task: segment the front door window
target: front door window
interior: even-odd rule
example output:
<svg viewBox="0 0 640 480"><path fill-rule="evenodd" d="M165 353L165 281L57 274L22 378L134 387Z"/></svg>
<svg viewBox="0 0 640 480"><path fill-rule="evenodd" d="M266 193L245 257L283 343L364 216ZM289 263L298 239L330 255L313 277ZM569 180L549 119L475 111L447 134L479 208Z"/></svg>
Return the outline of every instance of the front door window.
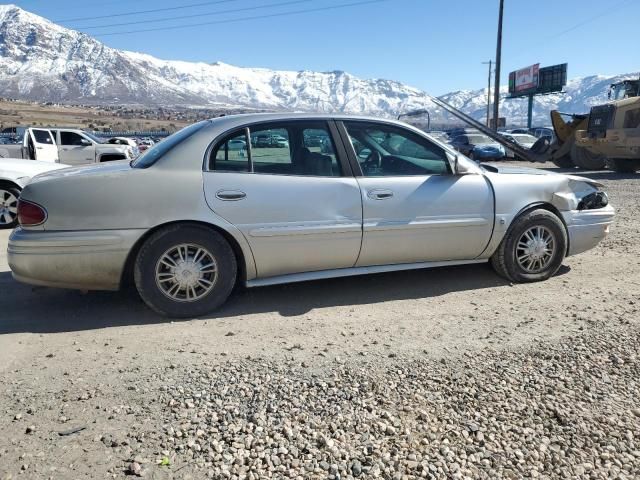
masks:
<svg viewBox="0 0 640 480"><path fill-rule="evenodd" d="M394 176L409 176L439 174L446 174L451 172L448 158L443 148L408 130L391 125L362 122L344 122L357 158L364 176L369 177Z"/></svg>

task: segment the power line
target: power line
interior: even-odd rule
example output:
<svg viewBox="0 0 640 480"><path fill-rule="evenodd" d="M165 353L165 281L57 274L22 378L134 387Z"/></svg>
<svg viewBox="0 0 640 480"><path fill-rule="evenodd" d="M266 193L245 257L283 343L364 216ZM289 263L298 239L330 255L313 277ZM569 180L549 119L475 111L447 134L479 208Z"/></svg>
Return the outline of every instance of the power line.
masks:
<svg viewBox="0 0 640 480"><path fill-rule="evenodd" d="M623 0L607 8L608 9L590 17L564 30L552 35L540 39L537 43L537 45L559 37L575 30L585 25L608 15L618 12L617 8L632 1L633 0ZM534 47L527 47L516 52L515 55L510 56L517 58L524 53L531 51Z"/></svg>
<svg viewBox="0 0 640 480"><path fill-rule="evenodd" d="M152 13L164 11L171 11L210 5L234 2L240 0L214 0L216 1L211 1L172 7L167 7L147 10L139 11L131 11L124 13L118 13L106 15L90 17L84 17L58 20L54 20L55 23L64 23L88 20L101 19L105 18L129 16L131 15L140 14Z"/></svg>
<svg viewBox="0 0 640 480"><path fill-rule="evenodd" d="M171 30L218 24L224 24L261 19L295 15L300 14L331 10L363 5L386 2L391 0L363 0L365 1L354 2L340 5L336 5L316 8L269 14L214 21L197 23L192 24L178 25L147 29L141 29L118 32L110 32L99 34L95 34L96 37L110 36L149 32Z"/></svg>
<svg viewBox="0 0 640 480"><path fill-rule="evenodd" d="M253 10L277 7L310 2L314 0L290 0L288 1L264 5L247 7L235 9L220 10L215 12L210 12L180 16L176 16L168 18L155 19L151 20L145 20L145 24L192 18L198 17L202 17ZM84 30L89 29L93 29L114 27L132 25L139 25L141 21L134 21L132 22L127 22L111 24L99 25L80 27L76 27Z"/></svg>

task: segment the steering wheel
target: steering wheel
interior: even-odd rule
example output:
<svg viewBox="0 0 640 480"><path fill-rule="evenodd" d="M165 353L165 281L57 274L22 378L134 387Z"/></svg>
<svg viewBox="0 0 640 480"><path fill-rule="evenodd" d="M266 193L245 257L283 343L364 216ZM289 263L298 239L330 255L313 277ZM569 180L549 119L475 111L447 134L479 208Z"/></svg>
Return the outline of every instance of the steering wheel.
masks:
<svg viewBox="0 0 640 480"><path fill-rule="evenodd" d="M382 158L379 152L373 149L371 153L370 153L362 164L362 169L366 171L370 171L377 170L381 168L381 162Z"/></svg>

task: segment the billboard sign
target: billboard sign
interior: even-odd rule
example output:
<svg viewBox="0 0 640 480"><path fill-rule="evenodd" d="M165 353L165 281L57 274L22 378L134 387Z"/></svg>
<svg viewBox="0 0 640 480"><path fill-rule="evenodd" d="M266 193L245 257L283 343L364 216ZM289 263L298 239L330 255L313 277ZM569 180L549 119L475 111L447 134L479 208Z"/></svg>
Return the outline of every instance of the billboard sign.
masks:
<svg viewBox="0 0 640 480"><path fill-rule="evenodd" d="M537 93L550 93L562 91L562 88L567 84L567 63L541 68L539 71L539 80Z"/></svg>
<svg viewBox="0 0 640 480"><path fill-rule="evenodd" d="M510 91L519 93L536 89L538 85L539 64L535 64L511 73L510 76ZM513 76L513 90L511 90L511 82Z"/></svg>
<svg viewBox="0 0 640 480"><path fill-rule="evenodd" d="M560 92L567 82L567 63L546 67L540 68L538 63L534 65L509 73L509 93L511 98L525 96L556 92Z"/></svg>

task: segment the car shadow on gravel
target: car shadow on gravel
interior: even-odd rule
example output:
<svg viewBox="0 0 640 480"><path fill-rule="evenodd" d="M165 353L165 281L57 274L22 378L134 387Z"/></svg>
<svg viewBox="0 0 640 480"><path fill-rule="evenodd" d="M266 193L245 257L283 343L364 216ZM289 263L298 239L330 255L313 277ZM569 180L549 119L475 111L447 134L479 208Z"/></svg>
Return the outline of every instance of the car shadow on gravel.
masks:
<svg viewBox="0 0 640 480"><path fill-rule="evenodd" d="M305 314L316 308L384 303L389 301L437 297L451 292L476 291L494 287L508 286L509 282L496 275L487 264L471 265L358 276L250 289L238 288L223 307L205 318L226 318L245 315L276 312L286 318ZM171 321L158 315L147 308L132 289L115 292L91 292L83 294L78 291L27 286L14 281L9 272L0 272L0 334L21 333L53 333L77 331L123 326L167 323ZM571 269L563 265L557 275L563 275Z"/></svg>
<svg viewBox="0 0 640 480"><path fill-rule="evenodd" d="M574 168L562 168L555 166L537 166L536 168L549 171L551 172L585 177L594 180L632 180L640 178L640 174L636 173L621 173L609 170L585 170Z"/></svg>

